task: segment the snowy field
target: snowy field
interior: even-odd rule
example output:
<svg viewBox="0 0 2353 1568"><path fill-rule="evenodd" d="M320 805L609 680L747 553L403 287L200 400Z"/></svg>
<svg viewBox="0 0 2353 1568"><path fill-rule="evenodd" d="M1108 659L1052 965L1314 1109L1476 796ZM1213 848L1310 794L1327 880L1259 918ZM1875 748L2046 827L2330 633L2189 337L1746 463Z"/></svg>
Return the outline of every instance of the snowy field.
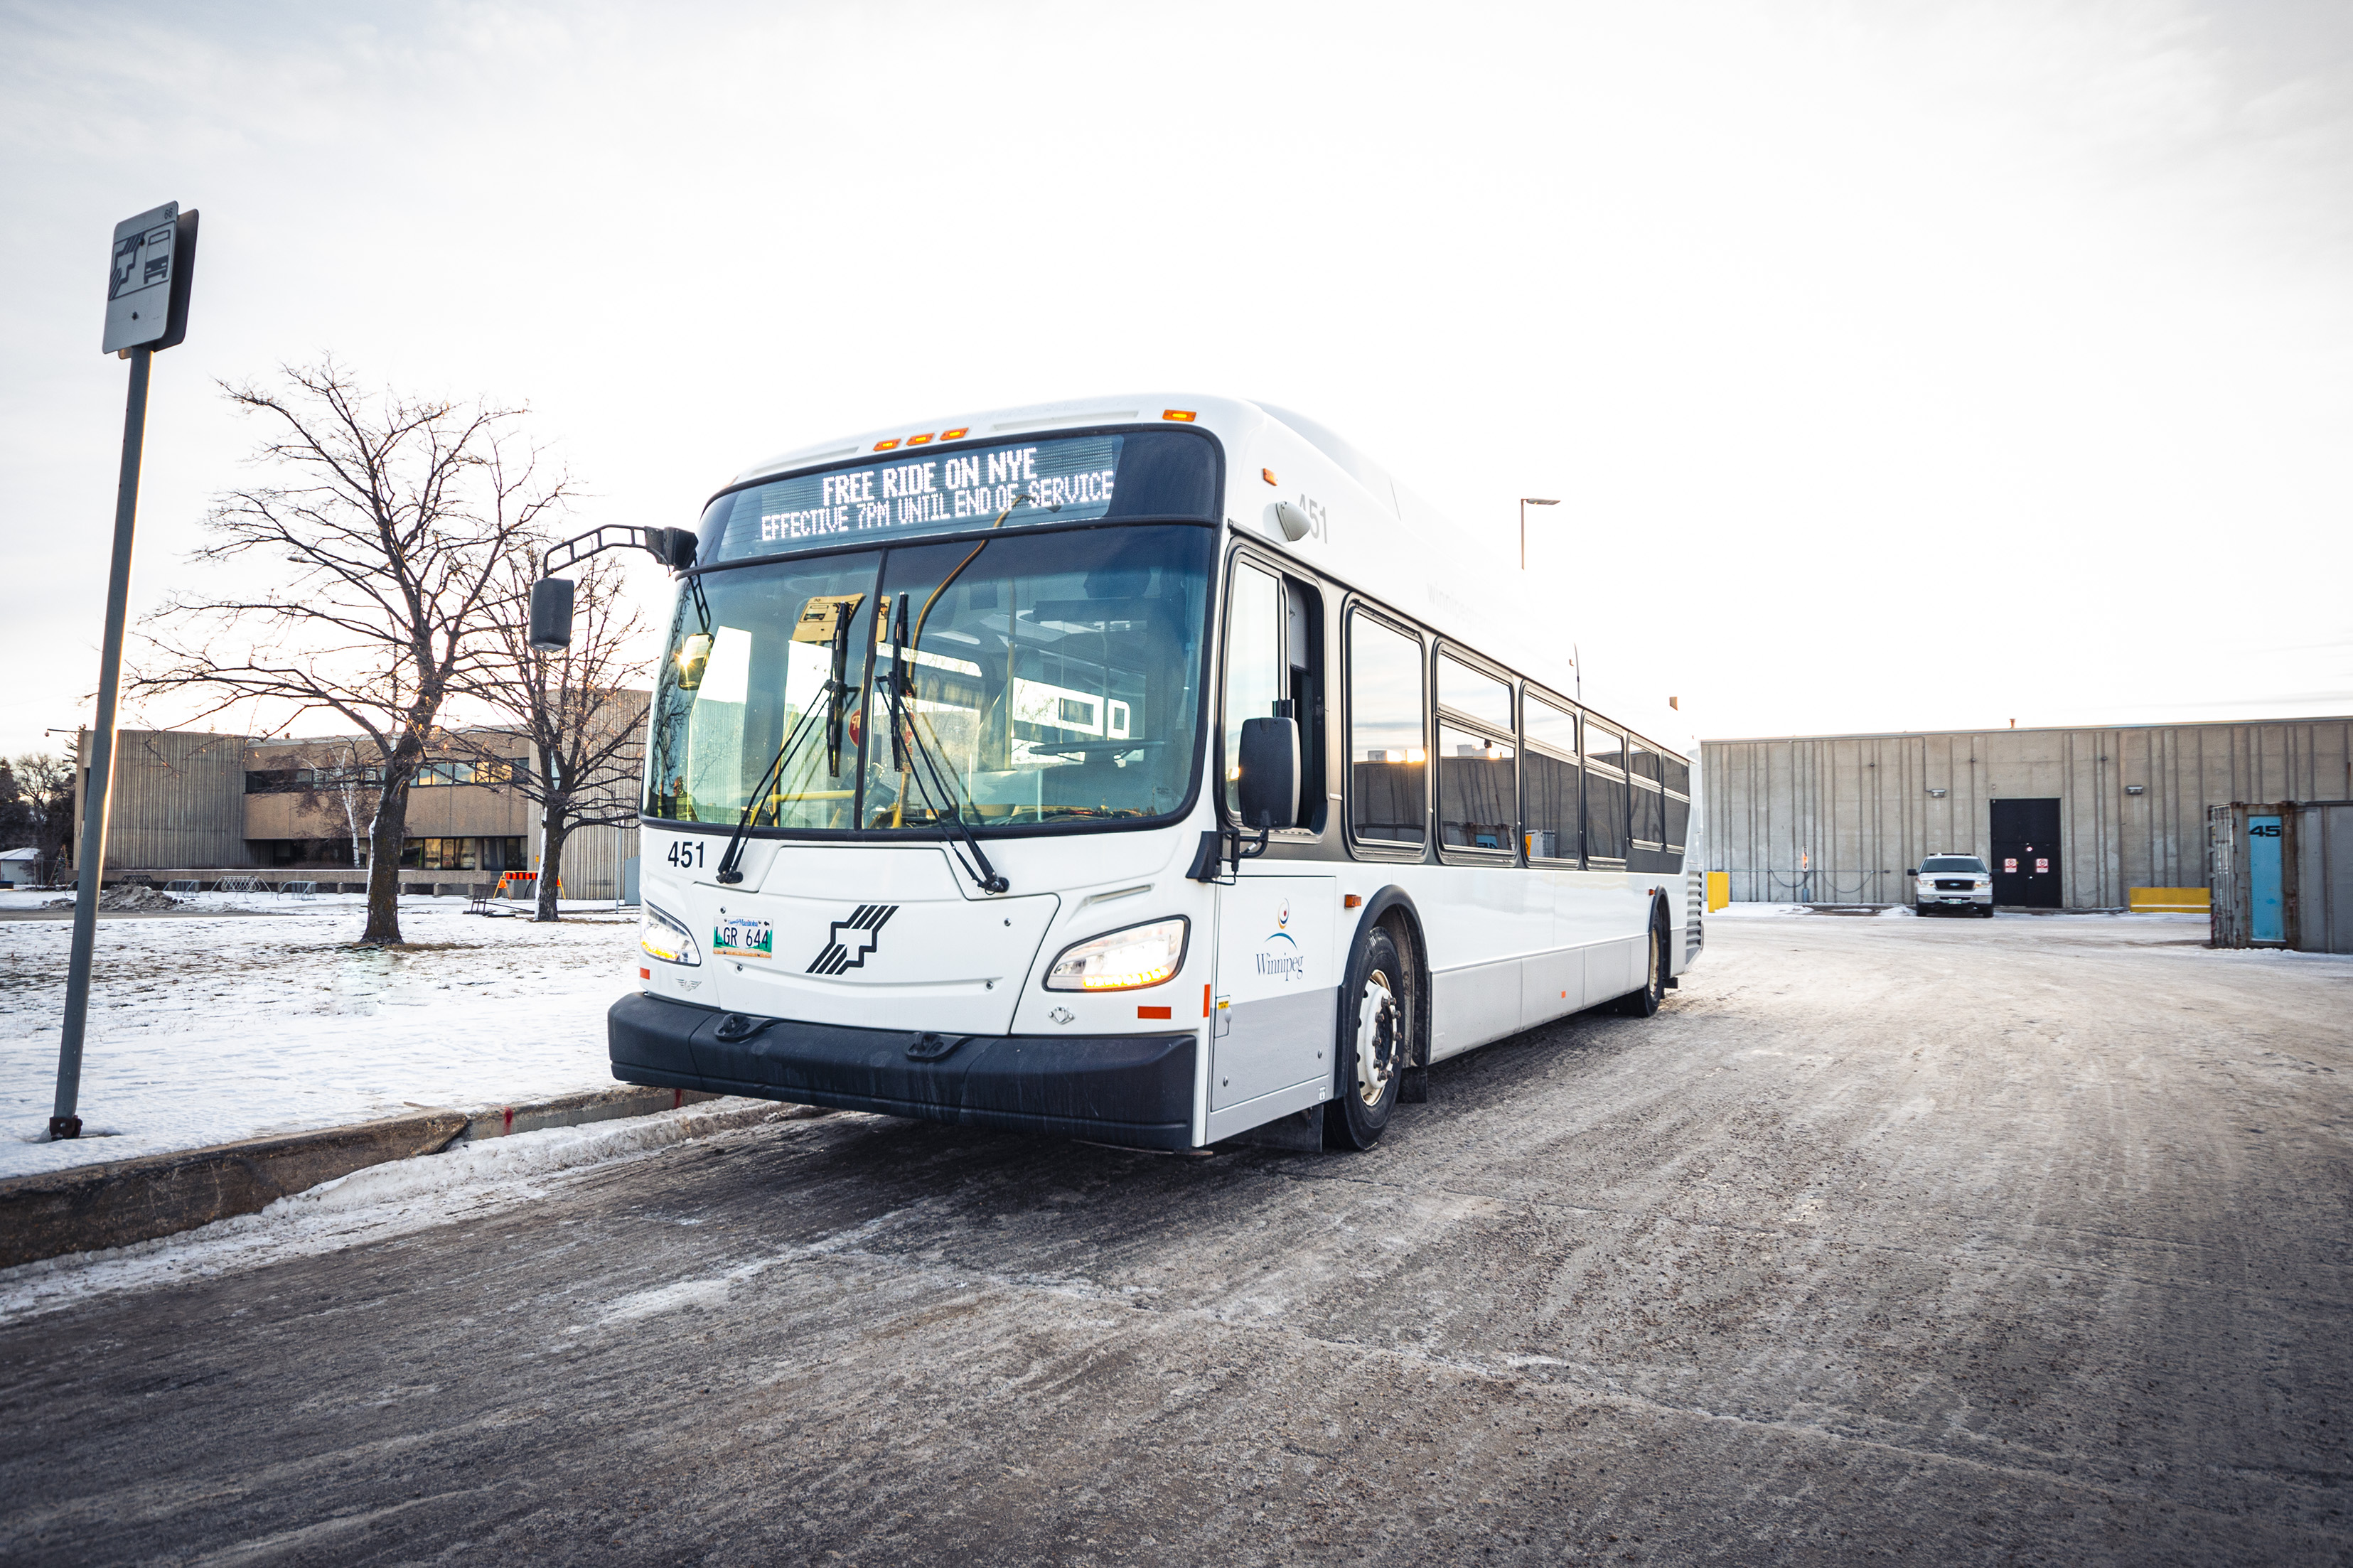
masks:
<svg viewBox="0 0 2353 1568"><path fill-rule="evenodd" d="M401 921L411 952L354 950L364 916L358 894L293 901L267 895L196 895L185 916L100 917L79 1106L86 1133L79 1141L47 1142L71 922L0 920L0 1177L397 1115L419 1106L470 1110L612 1085L602 1019L613 998L634 986L636 914L604 902L567 905L559 925L465 915L463 898L404 898ZM37 909L58 893L0 892L0 911Z"/></svg>

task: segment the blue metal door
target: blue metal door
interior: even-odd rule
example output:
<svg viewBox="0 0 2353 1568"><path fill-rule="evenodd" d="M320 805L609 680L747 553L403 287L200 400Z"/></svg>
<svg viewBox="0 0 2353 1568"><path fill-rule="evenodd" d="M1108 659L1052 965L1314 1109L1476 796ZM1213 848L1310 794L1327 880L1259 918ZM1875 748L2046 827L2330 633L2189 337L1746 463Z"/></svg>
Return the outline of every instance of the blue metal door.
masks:
<svg viewBox="0 0 2353 1568"><path fill-rule="evenodd" d="M2247 878L2250 893L2251 939L2257 942L2285 942L2282 868L2283 821L2277 815L2250 816L2248 819Z"/></svg>

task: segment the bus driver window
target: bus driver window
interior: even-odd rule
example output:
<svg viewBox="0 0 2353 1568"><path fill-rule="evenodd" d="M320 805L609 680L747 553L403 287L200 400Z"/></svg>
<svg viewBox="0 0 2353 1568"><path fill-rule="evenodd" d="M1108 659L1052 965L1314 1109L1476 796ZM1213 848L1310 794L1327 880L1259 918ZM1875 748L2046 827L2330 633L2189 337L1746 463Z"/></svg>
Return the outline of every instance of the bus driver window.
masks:
<svg viewBox="0 0 2353 1568"><path fill-rule="evenodd" d="M1282 710L1275 705L1286 696L1282 650L1282 606L1280 582L1271 574L1246 561L1237 561L1230 581L1225 678L1222 763L1226 810L1239 819L1239 758L1241 727L1246 719L1277 716Z"/></svg>
<svg viewBox="0 0 2353 1568"><path fill-rule="evenodd" d="M1226 805L1229 813L1239 813L1237 755L1243 720L1259 717L1292 717L1298 723L1302 756L1301 816L1293 826L1313 826L1321 817L1324 790L1318 720L1322 704L1314 689L1316 605L1314 592L1243 559L1235 562L1229 590L1225 678L1222 763Z"/></svg>

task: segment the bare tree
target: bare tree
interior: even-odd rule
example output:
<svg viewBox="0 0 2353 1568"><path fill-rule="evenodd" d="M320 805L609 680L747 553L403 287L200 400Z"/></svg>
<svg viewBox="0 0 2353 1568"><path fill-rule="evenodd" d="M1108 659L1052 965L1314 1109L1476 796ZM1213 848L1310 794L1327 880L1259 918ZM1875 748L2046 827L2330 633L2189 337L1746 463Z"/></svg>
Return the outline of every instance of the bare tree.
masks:
<svg viewBox="0 0 2353 1568"><path fill-rule="evenodd" d="M42 886L55 886L63 867L73 827L76 763L71 757L47 753L26 753L16 758L10 766L25 811L23 843L38 850L36 876Z"/></svg>
<svg viewBox="0 0 2353 1568"><path fill-rule="evenodd" d="M577 572L571 645L556 653L535 650L528 646L526 607L530 583L539 574L535 548L511 552L504 575L508 613L498 624L498 655L480 664L467 692L497 710L532 746L536 764L506 781L538 808L543 848L537 875L535 921L555 921L563 851L568 835L583 826L630 825L636 823L645 694L631 685L645 677L630 651L648 630L643 616L626 594L621 564L611 556L592 560ZM485 736L451 737L493 768L510 762L487 749Z"/></svg>
<svg viewBox="0 0 2353 1568"><path fill-rule="evenodd" d="M282 388L222 384L225 394L269 429L254 458L278 481L219 494L205 522L210 540L194 553L197 563L285 567L284 576L226 596L176 595L152 617L151 659L133 685L142 696L205 689L218 700L205 716L249 701L270 712L280 731L308 713L332 711L362 731L376 752L375 808L369 825L366 943L399 943L398 880L410 791L446 703L494 652L505 558L570 500L571 487L517 431L522 408L364 394L332 359L316 367L285 369Z"/></svg>

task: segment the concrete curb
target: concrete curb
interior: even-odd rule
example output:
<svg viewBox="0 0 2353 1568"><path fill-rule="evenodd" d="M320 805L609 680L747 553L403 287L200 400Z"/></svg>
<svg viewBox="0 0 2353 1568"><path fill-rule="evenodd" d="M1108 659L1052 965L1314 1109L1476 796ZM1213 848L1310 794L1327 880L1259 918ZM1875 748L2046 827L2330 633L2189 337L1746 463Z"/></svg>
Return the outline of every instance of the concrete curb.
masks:
<svg viewBox="0 0 2353 1568"><path fill-rule="evenodd" d="M278 1199L375 1164L442 1152L456 1145L520 1132L650 1114L721 1096L667 1089L616 1088L474 1112L437 1109L371 1122L0 1179L0 1269L71 1252L100 1250L187 1231L226 1217L258 1212Z"/></svg>
<svg viewBox="0 0 2353 1568"><path fill-rule="evenodd" d="M628 1086L574 1094L517 1106L503 1106L475 1112L449 1142L454 1145L529 1131L655 1113L723 1097L708 1092Z"/></svg>

